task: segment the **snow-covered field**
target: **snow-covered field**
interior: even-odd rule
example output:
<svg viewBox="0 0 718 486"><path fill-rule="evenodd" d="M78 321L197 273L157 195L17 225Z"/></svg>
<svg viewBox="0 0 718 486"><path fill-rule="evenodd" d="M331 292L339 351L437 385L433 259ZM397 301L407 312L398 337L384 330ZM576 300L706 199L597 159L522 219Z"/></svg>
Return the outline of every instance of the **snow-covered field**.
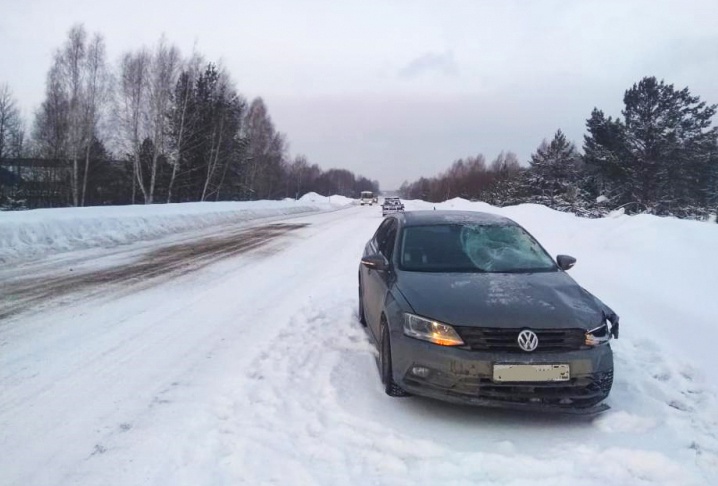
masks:
<svg viewBox="0 0 718 486"><path fill-rule="evenodd" d="M455 406L420 398L390 399L380 389L374 350L356 317L356 272L362 247L381 221L378 207L354 207L334 196L330 202L316 196L301 202L215 204L60 210L0 214L0 318L0 485L17 485L422 484L511 485L718 485L718 378L714 348L718 331L718 259L718 225L641 216L585 220L530 204L500 209L459 200L435 205L418 201L407 202L407 209L466 209L496 212L515 219L535 235L552 254L567 253L579 258L571 275L622 315L621 339L615 342L616 378L607 413L593 419L488 410Z"/></svg>

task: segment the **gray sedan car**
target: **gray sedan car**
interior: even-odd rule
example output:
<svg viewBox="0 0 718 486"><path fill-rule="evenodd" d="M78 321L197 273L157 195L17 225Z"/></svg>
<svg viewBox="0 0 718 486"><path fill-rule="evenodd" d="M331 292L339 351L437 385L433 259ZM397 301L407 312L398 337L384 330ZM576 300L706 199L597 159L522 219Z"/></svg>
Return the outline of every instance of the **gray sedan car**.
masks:
<svg viewBox="0 0 718 486"><path fill-rule="evenodd" d="M359 316L378 346L380 372L386 393L392 396L415 394L453 402L489 406L557 410L572 413L597 413L608 408L602 401L608 396L613 382L613 358L609 341L618 337L619 319L610 308L575 282L566 272L577 260L560 254L555 261L527 231L510 219L487 213L452 211L417 211L393 214L385 218L365 248L359 268Z"/></svg>

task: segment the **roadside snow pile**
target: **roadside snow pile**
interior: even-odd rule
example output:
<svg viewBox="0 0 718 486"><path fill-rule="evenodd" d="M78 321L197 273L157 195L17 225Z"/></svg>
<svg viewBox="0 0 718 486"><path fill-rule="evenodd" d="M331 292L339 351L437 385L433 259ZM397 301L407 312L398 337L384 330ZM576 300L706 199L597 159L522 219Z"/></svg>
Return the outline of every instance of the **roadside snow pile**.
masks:
<svg viewBox="0 0 718 486"><path fill-rule="evenodd" d="M320 195L314 192L309 192L301 197L298 201L305 203L323 203L335 205L350 205L356 203L356 200L339 195L325 196Z"/></svg>
<svg viewBox="0 0 718 486"><path fill-rule="evenodd" d="M44 209L14 212L0 212L0 262L29 259L52 253L95 247L110 247L138 241L151 239L192 229L206 228L218 225L241 223L257 219L336 209L348 204L347 199L339 196L328 198L320 196L300 200L184 203L146 206L142 205Z"/></svg>

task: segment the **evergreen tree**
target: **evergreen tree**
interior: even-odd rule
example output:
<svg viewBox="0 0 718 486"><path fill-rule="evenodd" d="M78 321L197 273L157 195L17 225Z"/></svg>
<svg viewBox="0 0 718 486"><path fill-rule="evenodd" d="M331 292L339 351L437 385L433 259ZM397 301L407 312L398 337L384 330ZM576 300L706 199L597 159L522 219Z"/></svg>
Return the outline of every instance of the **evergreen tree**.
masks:
<svg viewBox="0 0 718 486"><path fill-rule="evenodd" d="M579 196L580 158L573 143L569 142L559 128L550 144L544 140L537 150L531 157L529 170L526 176L526 181L528 189L533 196L532 201L554 207L575 204Z"/></svg>
<svg viewBox="0 0 718 486"><path fill-rule="evenodd" d="M696 96L692 96L687 88L680 90L653 77L646 77L625 92L623 116L625 121L608 119L596 109L587 123L588 133L584 140L585 161L592 171L598 191L606 191L616 206L634 203L636 208L649 210L661 214L684 215L695 211L696 206L704 208L716 194L709 183L715 171L718 128L711 128L711 120L716 112L716 105L707 105Z"/></svg>
<svg viewBox="0 0 718 486"><path fill-rule="evenodd" d="M590 192L592 197L604 196L610 199L615 205L622 204L632 199L632 188L634 184L633 175L630 169L634 164L630 162L633 156L628 149L625 140L625 127L619 119L606 118L602 111L595 108L586 123L588 134L584 136L584 152L583 159L586 166Z"/></svg>

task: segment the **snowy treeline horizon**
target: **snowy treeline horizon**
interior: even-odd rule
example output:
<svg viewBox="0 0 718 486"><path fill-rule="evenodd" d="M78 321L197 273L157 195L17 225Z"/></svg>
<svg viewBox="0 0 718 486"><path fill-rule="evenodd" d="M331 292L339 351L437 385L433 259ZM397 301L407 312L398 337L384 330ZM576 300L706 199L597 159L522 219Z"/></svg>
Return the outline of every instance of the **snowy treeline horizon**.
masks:
<svg viewBox="0 0 718 486"><path fill-rule="evenodd" d="M679 89L653 77L645 77L625 92L623 117L612 118L596 107L587 120L582 153L558 130L550 142L544 140L531 157L528 167L523 167L513 152L502 153L488 165L482 154L455 161L448 170L434 177L403 183L400 192L403 197L438 202L458 197L483 201L498 206L526 203L538 203L556 209L584 215L599 215L622 206L628 212L641 212L682 217L703 217L715 213L718 206L718 128L711 126L717 105L709 105L692 95L688 88Z"/></svg>
<svg viewBox="0 0 718 486"><path fill-rule="evenodd" d="M79 24L71 28L63 45L58 48L47 73L45 98L29 123L22 119L9 85L0 83L0 209L153 203L297 198L309 192L357 197L362 190L380 191L378 182L344 169L324 170L302 155L290 156L286 135L277 130L261 96L249 101L239 92L227 69L195 52L187 56L162 36L154 47L126 51L114 65L106 59L104 38L99 32L91 35ZM711 126L717 107L654 77L646 77L625 91L622 116L613 118L596 107L585 122L587 130L580 150L559 129L550 141L544 140L524 165L512 151L503 152L490 162L481 154L457 160L444 173L401 184L401 197L437 202L459 197L501 206L532 202L581 215L598 216L614 209L693 218L715 214L718 207L718 128Z"/></svg>
<svg viewBox="0 0 718 486"><path fill-rule="evenodd" d="M308 192L357 196L363 190L378 190L378 183L343 169L323 170L302 155L290 156L286 136L277 130L261 96L249 101L238 91L227 69L195 52L187 57L163 36L153 48L144 47L124 52L117 63L107 61L104 37L99 33L89 34L82 24L71 27L63 45L57 49L47 74L45 99L35 111L28 134L10 87L0 83L0 207L13 208L200 201L296 198Z"/></svg>

